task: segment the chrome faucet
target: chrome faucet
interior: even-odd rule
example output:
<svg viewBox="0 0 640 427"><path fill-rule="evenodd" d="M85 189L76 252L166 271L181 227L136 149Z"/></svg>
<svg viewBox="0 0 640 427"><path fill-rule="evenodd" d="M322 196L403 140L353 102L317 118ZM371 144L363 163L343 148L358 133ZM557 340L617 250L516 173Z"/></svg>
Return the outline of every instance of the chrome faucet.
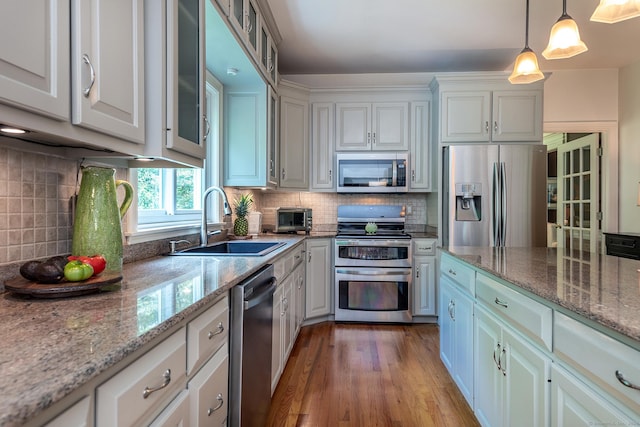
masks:
<svg viewBox="0 0 640 427"><path fill-rule="evenodd" d="M202 216L200 238L200 242L202 247L206 246L208 242L208 238L209 234L207 230L207 206L206 202L209 194L215 191L221 195L223 202L223 211L225 216L229 216L232 212L229 206L228 199L226 194L222 188L215 186L211 186L205 190L202 196ZM211 233L214 234L219 234L219 230L218 233Z"/></svg>

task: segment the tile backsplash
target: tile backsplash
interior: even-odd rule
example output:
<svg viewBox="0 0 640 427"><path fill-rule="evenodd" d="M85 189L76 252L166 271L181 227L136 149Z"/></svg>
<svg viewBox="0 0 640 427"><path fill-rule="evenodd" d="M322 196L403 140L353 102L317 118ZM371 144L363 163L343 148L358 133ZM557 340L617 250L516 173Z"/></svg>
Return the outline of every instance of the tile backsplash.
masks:
<svg viewBox="0 0 640 427"><path fill-rule="evenodd" d="M72 231L71 202L75 189L78 165L76 161L40 154L23 152L0 147L0 264L9 263L62 254L70 252Z"/></svg>
<svg viewBox="0 0 640 427"><path fill-rule="evenodd" d="M72 200L76 190L80 161L0 147L0 269L28 260L69 253L71 249L72 229ZM263 224L271 224L276 207L304 207L313 209L313 231L335 231L338 204L404 204L411 208L411 213L407 213L407 229L418 232L422 226L437 224L437 194L369 195L347 195L332 193L322 193L248 190L228 188L230 203L241 193L254 192L254 210L263 212ZM120 168L116 174L118 179L126 179L126 170ZM136 254L132 259L143 259L145 254ZM147 252L146 246L139 251Z"/></svg>
<svg viewBox="0 0 640 427"><path fill-rule="evenodd" d="M357 205L372 204L407 205L406 226L408 230L421 231L424 226L437 224L437 194L412 193L396 195L390 194L373 195L369 194L358 195L350 194L297 192L269 192L261 195L259 205L255 208L263 213L263 224L272 224L276 207L303 207L312 209L313 217L313 231L335 231L336 227L337 209L339 205L350 204Z"/></svg>

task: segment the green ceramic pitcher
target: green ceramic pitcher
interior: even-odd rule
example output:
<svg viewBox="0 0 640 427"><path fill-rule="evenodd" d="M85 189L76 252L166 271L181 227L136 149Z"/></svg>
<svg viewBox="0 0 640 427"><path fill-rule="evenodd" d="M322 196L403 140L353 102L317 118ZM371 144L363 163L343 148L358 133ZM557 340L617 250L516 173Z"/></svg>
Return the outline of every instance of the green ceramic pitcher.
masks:
<svg viewBox="0 0 640 427"><path fill-rule="evenodd" d="M107 263L105 271L118 272L122 270L123 254L123 244L121 220L131 204L133 196L133 188L127 181L115 180L115 169L95 166L82 167L82 179L76 205L72 243L72 255L79 256L83 255L88 256L101 255L106 259ZM120 186L124 187L125 195L122 204L118 206L115 189Z"/></svg>

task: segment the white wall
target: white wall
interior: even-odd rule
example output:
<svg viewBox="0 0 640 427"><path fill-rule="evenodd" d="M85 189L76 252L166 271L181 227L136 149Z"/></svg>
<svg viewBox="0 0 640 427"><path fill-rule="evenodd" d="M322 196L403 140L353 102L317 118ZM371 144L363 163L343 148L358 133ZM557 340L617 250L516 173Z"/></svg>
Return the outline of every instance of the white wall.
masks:
<svg viewBox="0 0 640 427"><path fill-rule="evenodd" d="M597 70L565 70L553 72L544 85L544 122L578 122L593 121L597 122L618 120L618 69L599 69Z"/></svg>
<svg viewBox="0 0 640 427"><path fill-rule="evenodd" d="M640 233L640 209L637 205L638 191L638 182L640 182L640 62L621 68L619 78L620 82L619 99L619 128L620 150L619 173L620 180L619 185L620 231Z"/></svg>

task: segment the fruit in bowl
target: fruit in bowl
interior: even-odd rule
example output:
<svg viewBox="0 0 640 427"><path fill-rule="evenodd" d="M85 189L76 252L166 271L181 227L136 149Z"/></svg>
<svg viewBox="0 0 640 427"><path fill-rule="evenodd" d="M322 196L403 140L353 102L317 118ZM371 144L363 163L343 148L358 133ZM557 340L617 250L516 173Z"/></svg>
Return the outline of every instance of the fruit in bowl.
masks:
<svg viewBox="0 0 640 427"><path fill-rule="evenodd" d="M58 256L52 257L44 261L35 260L24 263L20 268L19 272L25 279L36 282L46 284L55 284L65 280L74 282L87 280L101 273L106 267L106 259L99 254L94 256Z"/></svg>

